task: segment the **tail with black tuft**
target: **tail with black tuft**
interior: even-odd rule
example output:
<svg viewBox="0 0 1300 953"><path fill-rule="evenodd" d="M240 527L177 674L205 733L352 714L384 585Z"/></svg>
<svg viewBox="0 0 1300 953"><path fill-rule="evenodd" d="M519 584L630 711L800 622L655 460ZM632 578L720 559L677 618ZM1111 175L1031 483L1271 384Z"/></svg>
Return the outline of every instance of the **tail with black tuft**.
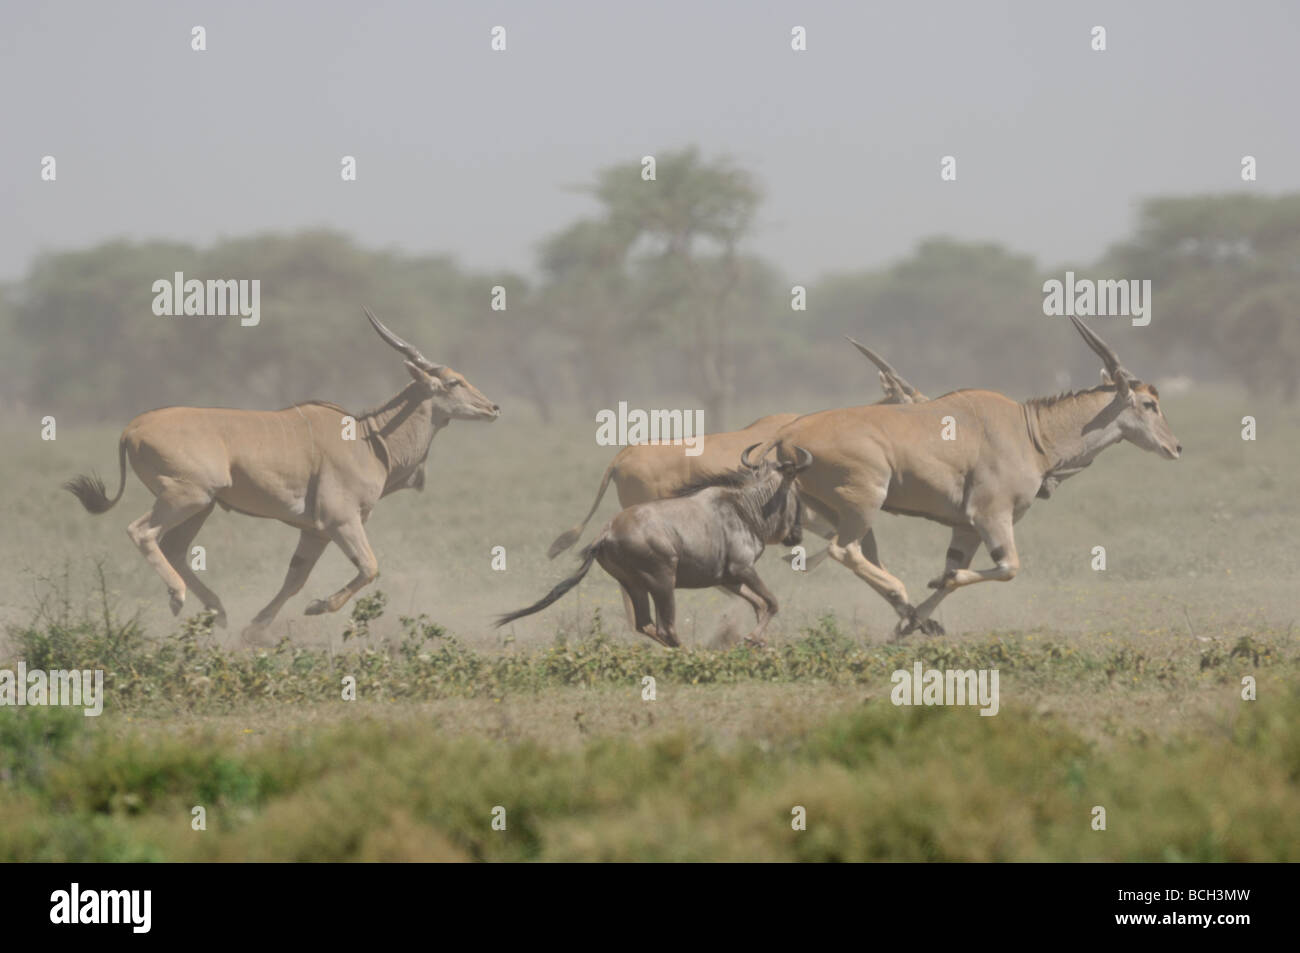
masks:
<svg viewBox="0 0 1300 953"><path fill-rule="evenodd" d="M581 522L563 533L553 542L548 550L548 558L553 558L576 543L590 520L595 513L610 482L611 478L615 475L618 456L616 461L610 464L605 471L595 499L589 511Z"/></svg>
<svg viewBox="0 0 1300 953"><path fill-rule="evenodd" d="M111 499L107 496L105 484L96 474L78 476L64 483L62 487L77 497L85 509L92 514L101 514L112 508L120 499L124 491L126 462L126 445L123 439L119 444L120 485L116 496Z"/></svg>

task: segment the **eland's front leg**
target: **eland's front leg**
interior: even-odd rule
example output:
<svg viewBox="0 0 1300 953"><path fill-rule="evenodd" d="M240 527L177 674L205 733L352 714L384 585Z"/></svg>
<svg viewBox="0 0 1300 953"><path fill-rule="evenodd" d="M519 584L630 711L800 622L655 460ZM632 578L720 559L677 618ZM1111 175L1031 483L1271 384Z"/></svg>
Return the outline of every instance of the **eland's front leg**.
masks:
<svg viewBox="0 0 1300 953"><path fill-rule="evenodd" d="M329 542L329 538L312 530L302 530L297 546L291 558L288 570L281 588L274 598L260 611L243 631L241 637L247 642L252 641L273 621L285 602L300 591Z"/></svg>
<svg viewBox="0 0 1300 953"><path fill-rule="evenodd" d="M379 576L377 560L370 547L359 517L354 520L335 528L329 532L330 539L336 543L358 570L357 575L344 587L327 598L314 601L305 609L305 614L312 615L338 611L360 590Z"/></svg>
<svg viewBox="0 0 1300 953"><path fill-rule="evenodd" d="M1020 564L1014 538L1012 517L1008 514L985 520L977 520L975 527L996 565L993 569L983 570L957 569L943 578L942 583L947 590L986 581L1011 581L1017 574Z"/></svg>
<svg viewBox="0 0 1300 953"><path fill-rule="evenodd" d="M916 607L916 624L906 629L902 634L907 634L919 627L925 635L944 635L943 626L930 618L939 605L956 587L948 585L957 572L968 568L980 544L980 534L972 527L954 528L947 553L944 573L928 583L929 588L937 590Z"/></svg>

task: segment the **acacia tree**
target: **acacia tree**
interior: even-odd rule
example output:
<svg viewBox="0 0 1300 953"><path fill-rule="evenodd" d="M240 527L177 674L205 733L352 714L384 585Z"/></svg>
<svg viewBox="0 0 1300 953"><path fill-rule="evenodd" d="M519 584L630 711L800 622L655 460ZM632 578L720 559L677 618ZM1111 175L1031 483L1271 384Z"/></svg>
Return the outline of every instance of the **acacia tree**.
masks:
<svg viewBox="0 0 1300 953"><path fill-rule="evenodd" d="M646 329L624 319L624 312L632 296L631 281L625 267L628 248L617 240L607 223L582 219L541 244L541 265L545 282L538 296L536 307L541 324L577 344L571 357L573 368L572 380L583 400L604 403L619 392L634 338L646 335Z"/></svg>
<svg viewBox="0 0 1300 953"><path fill-rule="evenodd" d="M677 377L699 397L712 427L724 425L734 391L734 369L731 351L735 293L745 271L737 249L750 227L761 196L751 176L726 160L705 161L694 147L658 157L654 179L644 179L640 162L620 164L602 170L588 190L601 204L600 216L580 222L544 243L541 253L548 283L542 298L555 319L581 335L593 375L602 391L618 384L620 370L630 361L625 346L641 335L669 334L667 351L680 356L680 366L656 368L662 379Z"/></svg>
<svg viewBox="0 0 1300 953"><path fill-rule="evenodd" d="M1300 195L1266 196L1232 194L1152 199L1142 204L1136 237L1112 248L1101 265L1119 273L1152 280L1161 316L1155 320L1167 329L1148 335L1164 355L1174 354L1195 373L1233 377L1256 394L1276 394L1291 402L1300 392L1296 369L1300 366L1300 336L1294 316L1294 304L1300 285Z"/></svg>

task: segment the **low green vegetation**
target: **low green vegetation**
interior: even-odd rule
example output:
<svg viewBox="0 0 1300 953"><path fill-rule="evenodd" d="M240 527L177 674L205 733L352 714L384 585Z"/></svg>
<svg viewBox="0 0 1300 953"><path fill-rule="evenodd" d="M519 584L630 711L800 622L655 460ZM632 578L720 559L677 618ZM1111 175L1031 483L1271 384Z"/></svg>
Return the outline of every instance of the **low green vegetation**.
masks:
<svg viewBox="0 0 1300 953"><path fill-rule="evenodd" d="M364 710L353 720L316 730L263 736L254 743L200 728L176 734L125 725L97 731L66 710L32 710L0 719L5 763L0 813L0 860L42 860L1088 860L1285 861L1300 855L1300 749L1294 727L1300 715L1300 694L1252 706L1232 729L1199 744L1126 742L1103 752L1060 724L1044 724L1013 708L986 719L969 710L897 708L880 699L829 718L805 736L748 740L726 749L696 730L638 739L603 737L577 749L442 735L425 724ZM1107 808L1107 830L1092 829L1093 807ZM191 829L193 807L205 807L207 830ZM493 808L505 807L506 830L491 828ZM793 830L792 811L806 810L807 830Z"/></svg>
<svg viewBox="0 0 1300 953"><path fill-rule="evenodd" d="M1264 629L1200 643L1194 651L1147 654L1101 636L1082 649L1044 632L1005 633L972 640L873 646L848 638L828 616L799 639L768 649L666 651L605 635L597 614L586 632L538 649L474 652L427 618L403 618L400 639L381 644L368 627L383 615L384 597L376 592L354 605L342 653L289 645L254 652L217 649L202 615L157 642L106 608L92 616L44 618L10 632L14 656L34 668L104 668L107 700L100 719L62 708L0 709L0 861L391 860L1295 860L1300 854L1300 695L1291 633ZM980 717L974 708L895 707L889 700L889 673L919 660L928 668L997 668L1002 674L1002 706L997 717ZM1221 700L1208 714L1166 731L1145 731L1143 700L1167 702L1202 695ZM1044 707L1042 698L1066 698L1117 717L1126 729L1094 738ZM554 721L550 734L489 727L492 718ZM1259 679L1259 701L1236 701L1243 672ZM725 704L740 705L739 731L724 738ZM787 715L783 706L806 696L824 702ZM345 675L357 678L357 702L341 699ZM658 701L643 700L643 677L656 678ZM583 717L605 726L623 718L626 730L587 729ZM1106 810L1106 830L1092 828L1097 806ZM205 830L193 829L194 808L204 808ZM505 831L491 826L496 808L504 808ZM791 824L802 807L807 829Z"/></svg>

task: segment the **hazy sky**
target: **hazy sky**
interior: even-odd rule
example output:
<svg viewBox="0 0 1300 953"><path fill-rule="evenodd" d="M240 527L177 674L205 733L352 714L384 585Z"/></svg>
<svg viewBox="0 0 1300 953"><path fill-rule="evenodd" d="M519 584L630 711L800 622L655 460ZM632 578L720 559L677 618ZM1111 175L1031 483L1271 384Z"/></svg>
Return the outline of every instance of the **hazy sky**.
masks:
<svg viewBox="0 0 1300 953"><path fill-rule="evenodd" d="M696 143L710 156L726 154L756 173L767 194L751 246L797 278L889 262L932 233L996 240L1050 264L1092 258L1131 228L1134 199L1154 194L1253 189L1273 193L1300 189L1300 3L814 2L391 2L3 2L0 14L0 213L0 280L19 276L38 251L80 247L118 236L209 242L220 237L321 225L346 230L367 246L451 254L467 266L532 269L538 240L594 209L591 199L573 190L602 166ZM1242 155L1257 156L1260 182L1245 187L1238 174ZM340 157L357 156L358 182L340 181ZM207 52L191 51L190 30L197 23L207 28ZM940 182L939 160L957 156L957 182ZM56 156L58 182L40 182L40 160ZM1090 51L1090 29L1106 26L1108 51ZM506 27L508 51L490 51L490 29ZM790 29L807 27L808 51L791 51Z"/></svg>

